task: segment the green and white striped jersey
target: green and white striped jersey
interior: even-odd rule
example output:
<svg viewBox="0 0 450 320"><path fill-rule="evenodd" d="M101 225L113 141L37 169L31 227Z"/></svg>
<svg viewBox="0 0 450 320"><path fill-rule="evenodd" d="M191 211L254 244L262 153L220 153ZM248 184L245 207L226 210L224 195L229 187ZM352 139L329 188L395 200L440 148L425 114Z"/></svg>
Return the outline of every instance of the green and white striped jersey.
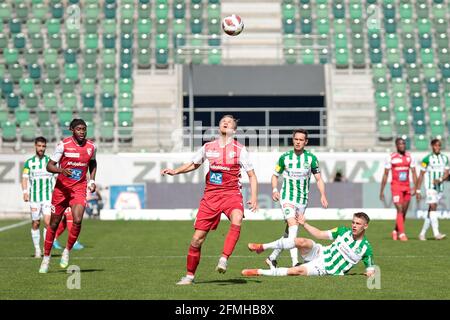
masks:
<svg viewBox="0 0 450 320"><path fill-rule="evenodd" d="M424 178L425 188L428 189L433 189L439 192L443 192L444 187L443 183L437 185L433 184L434 179L439 179L444 176L444 172L449 169L449 161L447 156L441 153L438 154L430 153L422 160L421 166L421 170L425 172Z"/></svg>
<svg viewBox="0 0 450 320"><path fill-rule="evenodd" d="M347 272L360 261L362 260L367 270L368 269L374 268L372 248L365 235L362 240L353 240L352 229L342 226L328 231L329 233L330 240L334 239L335 241L330 245L323 248L323 254L325 269L328 275L343 275Z"/></svg>
<svg viewBox="0 0 450 320"><path fill-rule="evenodd" d="M315 174L320 173L319 164L317 157L305 149L302 154L298 155L295 154L294 150L291 151L285 152L279 159L276 165L274 175L278 176L282 174L284 179L281 194L281 201L287 201L294 202L298 204L307 204L310 185L310 181L311 173Z"/></svg>
<svg viewBox="0 0 450 320"><path fill-rule="evenodd" d="M54 175L46 170L47 163L49 162L50 158L45 155L41 158L36 155L26 161L24 165L23 172L23 178L29 178L29 188L30 202L36 202L51 201L52 194L54 185Z"/></svg>

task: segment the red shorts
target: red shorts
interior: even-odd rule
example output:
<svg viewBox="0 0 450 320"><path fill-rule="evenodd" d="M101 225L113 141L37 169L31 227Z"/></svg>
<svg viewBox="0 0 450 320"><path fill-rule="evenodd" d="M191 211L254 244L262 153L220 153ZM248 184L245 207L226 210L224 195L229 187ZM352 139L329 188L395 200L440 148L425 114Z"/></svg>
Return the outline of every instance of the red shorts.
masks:
<svg viewBox="0 0 450 320"><path fill-rule="evenodd" d="M219 224L222 211L230 220L230 216L233 210L237 209L242 211L242 213L244 212L243 199L241 194L216 194L210 194L212 195L205 194L201 200L199 208L194 225L195 229L206 231L215 230Z"/></svg>
<svg viewBox="0 0 450 320"><path fill-rule="evenodd" d="M77 204L84 206L86 206L86 188L83 186L82 188L68 189L62 189L55 187L52 196L52 213L58 215L63 214L68 207L71 207Z"/></svg>
<svg viewBox="0 0 450 320"><path fill-rule="evenodd" d="M391 185L391 190L393 202L395 204L401 204L410 201L411 197L411 191L409 186L408 186Z"/></svg>

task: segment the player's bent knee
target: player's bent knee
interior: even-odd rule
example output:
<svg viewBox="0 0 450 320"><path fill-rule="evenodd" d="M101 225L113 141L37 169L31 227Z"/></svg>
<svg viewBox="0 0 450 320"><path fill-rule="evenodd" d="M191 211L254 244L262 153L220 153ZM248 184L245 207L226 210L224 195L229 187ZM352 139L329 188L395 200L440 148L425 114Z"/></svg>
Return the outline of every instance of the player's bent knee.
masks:
<svg viewBox="0 0 450 320"><path fill-rule="evenodd" d="M193 237L191 241L191 245L194 247L198 247L197 248L202 246L203 242L205 241L205 237Z"/></svg>

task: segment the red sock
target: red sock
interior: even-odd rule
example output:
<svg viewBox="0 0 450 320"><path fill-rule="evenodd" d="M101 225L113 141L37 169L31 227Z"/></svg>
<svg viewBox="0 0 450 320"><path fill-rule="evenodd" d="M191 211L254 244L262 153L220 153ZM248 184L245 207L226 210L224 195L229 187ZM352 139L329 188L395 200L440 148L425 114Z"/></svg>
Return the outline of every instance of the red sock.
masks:
<svg viewBox="0 0 450 320"><path fill-rule="evenodd" d="M73 218L72 213L70 210L66 215L66 220L68 232L70 233L72 228L73 222Z"/></svg>
<svg viewBox="0 0 450 320"><path fill-rule="evenodd" d="M230 228L225 240L223 251L223 256L227 258L231 255L239 238L240 234L241 226L233 224L231 224Z"/></svg>
<svg viewBox="0 0 450 320"><path fill-rule="evenodd" d="M405 233L404 232L404 214L401 212L397 212L396 225L399 234Z"/></svg>
<svg viewBox="0 0 450 320"><path fill-rule="evenodd" d="M196 271L198 265L200 261L201 252L201 248L194 247L190 244L189 251L187 257L187 274L194 275Z"/></svg>
<svg viewBox="0 0 450 320"><path fill-rule="evenodd" d="M74 223L70 231L68 239L66 248L70 251L78 238L79 234L81 230L81 224L76 224Z"/></svg>
<svg viewBox="0 0 450 320"><path fill-rule="evenodd" d="M53 244L55 236L55 231L51 229L50 225L47 229L46 236L44 244L44 255L46 256L50 256L51 251Z"/></svg>
<svg viewBox="0 0 450 320"><path fill-rule="evenodd" d="M62 220L61 220L56 232L55 238L59 238L62 233L63 233L66 228L66 218L64 217L63 216Z"/></svg>

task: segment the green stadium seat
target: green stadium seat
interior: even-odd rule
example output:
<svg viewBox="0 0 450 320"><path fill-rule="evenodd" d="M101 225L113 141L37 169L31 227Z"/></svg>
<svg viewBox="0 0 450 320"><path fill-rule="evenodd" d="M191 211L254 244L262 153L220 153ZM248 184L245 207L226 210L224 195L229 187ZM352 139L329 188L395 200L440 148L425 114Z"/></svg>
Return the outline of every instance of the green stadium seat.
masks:
<svg viewBox="0 0 450 320"><path fill-rule="evenodd" d="M401 3L399 12L401 20L408 19L412 19L413 17L413 9L411 4L409 3Z"/></svg>
<svg viewBox="0 0 450 320"><path fill-rule="evenodd" d="M151 8L150 4L139 4L138 9L138 19L150 18L151 12ZM177 14L179 14L178 12ZM175 15L175 12L174 13Z"/></svg>
<svg viewBox="0 0 450 320"><path fill-rule="evenodd" d="M94 109L96 104L96 94L94 93L87 93L81 95L82 105L83 108L89 108Z"/></svg>
<svg viewBox="0 0 450 320"><path fill-rule="evenodd" d="M386 107L384 107L377 110L377 119L380 121L390 121L391 119L391 115L390 110Z"/></svg>
<svg viewBox="0 0 450 320"><path fill-rule="evenodd" d="M105 3L103 12L104 14L105 19L115 19L116 15L116 7L115 3Z"/></svg>
<svg viewBox="0 0 450 320"><path fill-rule="evenodd" d="M102 93L107 93L111 95L115 95L115 79L105 78L101 80L100 81L100 87L102 91Z"/></svg>
<svg viewBox="0 0 450 320"><path fill-rule="evenodd" d="M382 63L382 53L380 49L376 48L369 50L369 57L372 64L377 64Z"/></svg>
<svg viewBox="0 0 450 320"><path fill-rule="evenodd" d="M83 119L85 121L90 123L94 122L94 119L95 111L91 109L85 108L83 108L78 114L79 118Z"/></svg>
<svg viewBox="0 0 450 320"><path fill-rule="evenodd" d="M424 107L418 106L412 108L412 115L413 121L420 121L424 122L425 120L425 112L423 108Z"/></svg>
<svg viewBox="0 0 450 320"><path fill-rule="evenodd" d="M103 93L101 96L101 102L102 108L111 109L115 108L114 107L114 96L108 93Z"/></svg>
<svg viewBox="0 0 450 320"><path fill-rule="evenodd" d="M57 96L52 92L48 92L43 95L43 105L45 110L48 111L56 111L58 108L58 103Z"/></svg>
<svg viewBox="0 0 450 320"><path fill-rule="evenodd" d="M429 147L428 140L423 134L415 134L413 138L414 142L414 145L417 151L427 151Z"/></svg>
<svg viewBox="0 0 450 320"><path fill-rule="evenodd" d="M444 138L445 132L445 128L444 124L442 120L435 120L437 121L430 122L431 136L434 138L442 139L443 136Z"/></svg>
<svg viewBox="0 0 450 320"><path fill-rule="evenodd" d="M15 109L19 107L20 103L20 97L13 92L11 92L11 93L7 95L7 104L8 108L13 109Z"/></svg>
<svg viewBox="0 0 450 320"><path fill-rule="evenodd" d="M396 121L403 121L408 122L409 120L409 113L407 109L405 107L401 106L394 109L395 122Z"/></svg>
<svg viewBox="0 0 450 320"><path fill-rule="evenodd" d="M410 132L409 123L405 121L398 121L394 122L395 130L396 130L397 136L408 135L409 135Z"/></svg>
<svg viewBox="0 0 450 320"><path fill-rule="evenodd" d="M432 38L430 34L426 33L419 35L419 43L421 48L431 48L432 46Z"/></svg>
<svg viewBox="0 0 450 320"><path fill-rule="evenodd" d="M402 36L403 47L404 49L411 48L415 48L416 41L415 39L415 35L412 33L404 33Z"/></svg>
<svg viewBox="0 0 450 320"><path fill-rule="evenodd" d="M118 107L122 109L123 108L133 109L133 94L131 93L120 93L118 97Z"/></svg>
<svg viewBox="0 0 450 320"><path fill-rule="evenodd" d="M429 107L428 112L429 110L429 119L431 123L434 123L436 121L442 121L443 117L443 113L440 107L441 106L432 106L434 107Z"/></svg>
<svg viewBox="0 0 450 320"><path fill-rule="evenodd" d="M39 104L39 100L38 95L37 95L33 92L27 93L29 94L24 95L25 107L29 109L34 109L38 108Z"/></svg>
<svg viewBox="0 0 450 320"><path fill-rule="evenodd" d="M379 140L384 141L389 141L393 139L393 129L390 121L384 120L386 121L380 121L378 124L378 126Z"/></svg>
<svg viewBox="0 0 450 320"><path fill-rule="evenodd" d="M63 107L73 111L77 110L78 106L77 98L75 94L72 92L67 92L62 94L62 105Z"/></svg>
<svg viewBox="0 0 450 320"><path fill-rule="evenodd" d="M221 64L222 54L222 53L220 49L212 48L214 49L210 49L208 53L208 63L213 65L217 65Z"/></svg>
<svg viewBox="0 0 450 320"><path fill-rule="evenodd" d="M46 123L46 122L51 121L51 112L47 110L43 109L39 109L38 111L37 109L37 114L38 124L41 126Z"/></svg>
<svg viewBox="0 0 450 320"><path fill-rule="evenodd" d="M150 49L147 49L143 48L139 50L138 55L138 69L147 69L151 68L151 53Z"/></svg>
<svg viewBox="0 0 450 320"><path fill-rule="evenodd" d="M27 121L20 124L20 128L21 140L23 142L30 142L28 143L34 142L34 140L36 136L37 126L33 123L31 121Z"/></svg>
<svg viewBox="0 0 450 320"><path fill-rule="evenodd" d="M403 51L405 61L407 64L416 63L417 55L415 49L411 48L405 48Z"/></svg>
<svg viewBox="0 0 450 320"><path fill-rule="evenodd" d="M100 141L103 142L113 142L114 140L114 123L110 121L103 121L100 126Z"/></svg>
<svg viewBox="0 0 450 320"><path fill-rule="evenodd" d="M16 122L19 126L22 123L30 120L30 112L28 109L24 108L17 108L14 113Z"/></svg>
<svg viewBox="0 0 450 320"><path fill-rule="evenodd" d="M348 50L342 48L335 51L336 65L337 68L348 68L348 60L349 62Z"/></svg>
<svg viewBox="0 0 450 320"><path fill-rule="evenodd" d="M7 121L3 123L2 128L2 138L3 142L13 142L17 141L17 133L16 124L10 121Z"/></svg>
<svg viewBox="0 0 450 320"><path fill-rule="evenodd" d="M133 84L132 79L122 78L120 78L119 81L119 93L126 93L131 94L133 90Z"/></svg>
<svg viewBox="0 0 450 320"><path fill-rule="evenodd" d="M426 134L427 129L426 126L425 122L421 120L417 120L419 121L413 121L412 126L413 124L414 133L417 134Z"/></svg>

